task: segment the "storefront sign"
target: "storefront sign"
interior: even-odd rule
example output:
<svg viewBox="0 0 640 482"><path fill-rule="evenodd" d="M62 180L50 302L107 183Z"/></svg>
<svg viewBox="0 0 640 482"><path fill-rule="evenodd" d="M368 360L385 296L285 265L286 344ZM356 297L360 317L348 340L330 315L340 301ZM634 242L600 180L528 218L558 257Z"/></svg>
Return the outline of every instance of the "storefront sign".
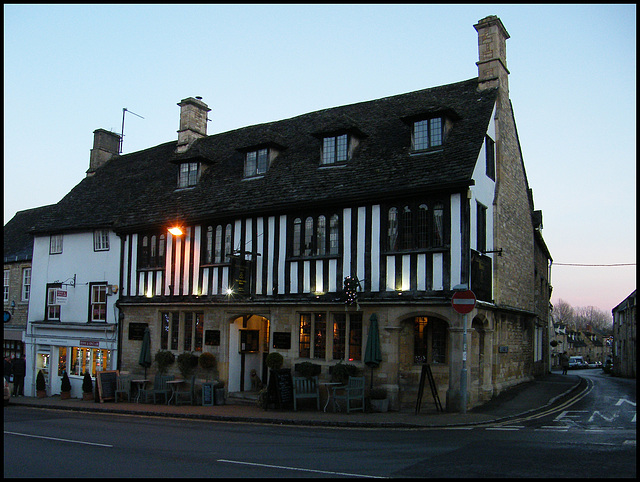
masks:
<svg viewBox="0 0 640 482"><path fill-rule="evenodd" d="M94 347L99 347L99 341L87 340L80 340L79 345L79 346Z"/></svg>
<svg viewBox="0 0 640 482"><path fill-rule="evenodd" d="M67 304L68 296L68 292L67 290L57 289L56 292L56 304L61 305Z"/></svg>

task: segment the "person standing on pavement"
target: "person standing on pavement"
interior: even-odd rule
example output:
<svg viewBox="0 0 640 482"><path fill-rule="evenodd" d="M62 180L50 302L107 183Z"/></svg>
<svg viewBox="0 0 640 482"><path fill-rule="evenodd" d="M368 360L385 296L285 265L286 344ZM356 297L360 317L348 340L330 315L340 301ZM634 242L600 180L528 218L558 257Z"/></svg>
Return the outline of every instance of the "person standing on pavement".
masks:
<svg viewBox="0 0 640 482"><path fill-rule="evenodd" d="M4 358L4 376L7 382L9 383L11 382L12 366L9 355Z"/></svg>
<svg viewBox="0 0 640 482"><path fill-rule="evenodd" d="M569 367L569 358L566 351L561 354L560 359L562 370L562 374L565 375L567 374L567 371Z"/></svg>
<svg viewBox="0 0 640 482"><path fill-rule="evenodd" d="M24 396L24 380L26 372L26 361L24 353L22 356L13 360L12 365L12 371L14 378L14 385L13 396Z"/></svg>

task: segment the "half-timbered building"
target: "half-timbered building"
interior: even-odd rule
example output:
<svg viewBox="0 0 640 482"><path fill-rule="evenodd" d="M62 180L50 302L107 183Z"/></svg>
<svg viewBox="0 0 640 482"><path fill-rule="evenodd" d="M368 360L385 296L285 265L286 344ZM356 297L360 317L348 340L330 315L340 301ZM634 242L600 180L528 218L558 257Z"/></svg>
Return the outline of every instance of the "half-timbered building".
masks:
<svg viewBox="0 0 640 482"><path fill-rule="evenodd" d="M373 370L363 370L376 386L386 387L393 408L414 406L422 364L430 363L441 396L449 410L461 410L461 369L468 369L468 407L479 404L505 388L532 378L540 348L550 293L548 263L536 257L536 239L541 240L539 211L535 215L509 98L505 47L508 34L498 17L487 17L475 25L479 38L478 77L456 83L329 109L207 136L209 106L198 96L180 101L180 128L177 141L125 155L115 155L99 166L67 196L76 204L102 206L109 215L108 226L119 236L120 274L117 306L119 325L118 368L137 373L142 331L149 326L153 351L215 353L219 376L228 392L249 390L251 369L266 377L265 355L275 351L283 355L286 367L309 360L322 366L321 379L328 378L329 367L340 361L364 368L363 358L370 320L375 314L380 327L382 362ZM473 290L479 302L467 317L452 310L451 295L462 286ZM91 215L83 212L89 227Z"/></svg>

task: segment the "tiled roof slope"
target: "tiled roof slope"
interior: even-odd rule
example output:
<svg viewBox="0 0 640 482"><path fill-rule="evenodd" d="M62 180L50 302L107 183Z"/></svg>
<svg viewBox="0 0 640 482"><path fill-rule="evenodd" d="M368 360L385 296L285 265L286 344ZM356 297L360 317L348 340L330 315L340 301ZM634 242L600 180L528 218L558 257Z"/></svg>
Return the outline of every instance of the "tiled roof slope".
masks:
<svg viewBox="0 0 640 482"><path fill-rule="evenodd" d="M208 166L195 188L176 190L179 155L174 154L176 142L165 143L156 147L111 159L92 176L83 180L58 205L58 212L42 228L72 229L114 223L114 228L125 230L175 221L193 222L248 213L276 213L318 204L343 204L469 184L496 98L496 89L478 92L476 79L360 103L322 110L283 120L243 128L202 138L195 142L183 158L196 157ZM441 150L422 155L411 155L411 124L405 120L411 116L446 111L457 119ZM320 134L345 128L352 129L364 136L350 161L343 167L319 167L321 143ZM244 158L241 150L270 142L283 147L263 178L243 179Z"/></svg>
<svg viewBox="0 0 640 482"><path fill-rule="evenodd" d="M32 260L33 244L33 237L28 233L31 228L36 225L44 215L55 206L53 205L40 207L17 212L11 220L5 225L3 230L4 238L4 263Z"/></svg>

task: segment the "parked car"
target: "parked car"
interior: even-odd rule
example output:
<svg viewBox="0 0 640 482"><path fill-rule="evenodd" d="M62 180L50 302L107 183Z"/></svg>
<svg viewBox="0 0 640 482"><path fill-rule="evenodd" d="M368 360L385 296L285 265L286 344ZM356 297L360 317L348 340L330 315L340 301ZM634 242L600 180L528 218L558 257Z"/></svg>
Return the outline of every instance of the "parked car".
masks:
<svg viewBox="0 0 640 482"><path fill-rule="evenodd" d="M569 360L569 369L578 369L585 368L589 365L585 362L582 356L571 356Z"/></svg>
<svg viewBox="0 0 640 482"><path fill-rule="evenodd" d="M3 376L4 382L4 404L5 406L9 404L10 399L11 395L11 391L10 386L6 378L4 377Z"/></svg>
<svg viewBox="0 0 640 482"><path fill-rule="evenodd" d="M598 368L602 366L602 363L598 361L594 362L592 362L588 363L588 367L591 368Z"/></svg>

